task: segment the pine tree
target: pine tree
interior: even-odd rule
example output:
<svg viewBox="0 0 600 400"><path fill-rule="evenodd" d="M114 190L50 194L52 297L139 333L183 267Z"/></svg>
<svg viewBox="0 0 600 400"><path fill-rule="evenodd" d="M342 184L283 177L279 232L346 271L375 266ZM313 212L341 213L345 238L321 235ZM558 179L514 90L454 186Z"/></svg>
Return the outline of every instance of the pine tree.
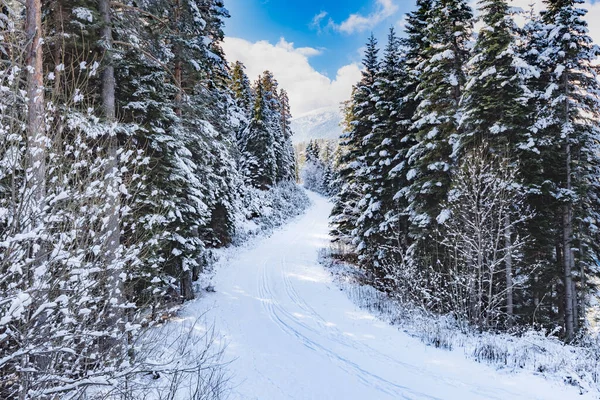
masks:
<svg viewBox="0 0 600 400"><path fill-rule="evenodd" d="M521 33L515 23L506 0L481 0L480 8L484 25L479 32L471 60L469 62L469 77L462 104L461 137L454 144L456 154L481 145L485 143L491 152L502 154L506 157L516 157L521 150L526 150L534 145L532 137L526 129L528 120L527 107L523 107L523 103L527 101L527 93L524 85L532 71L519 56L518 45Z"/></svg>
<svg viewBox="0 0 600 400"><path fill-rule="evenodd" d="M368 177L369 184L366 188L368 200L361 210L361 215L358 220L357 236L362 237L365 243L361 250L362 261L379 267L381 261L385 259L391 260L391 256L407 244L406 236L407 230L406 222L399 211L405 207L394 198L399 189L405 185L404 174L400 173L406 157L406 143L409 125L402 108L408 77L403 69L404 59L400 47L400 42L393 28L389 32L388 39L380 69L375 80L372 98L375 103L375 113L372 117L373 123L371 141L375 144L374 155L368 160L372 163Z"/></svg>
<svg viewBox="0 0 600 400"><path fill-rule="evenodd" d="M490 0L480 2L484 25L480 30L474 50L473 56L469 62L470 74L462 105L461 138L455 142L455 152L459 157L465 152L482 146L495 155L505 158L510 165L517 167L521 172L515 185L530 186L534 169L527 164L536 159L539 151L534 132L528 129L535 115L533 104L532 80L540 74L534 65L528 65L525 49L528 45L523 43L524 33L516 26L510 7L505 0ZM512 323L514 305L513 292L517 266L513 265L515 257L509 252L505 255L506 289L507 293L506 308L510 323ZM505 214L505 239L507 243L526 232L512 232L511 214Z"/></svg>
<svg viewBox="0 0 600 400"><path fill-rule="evenodd" d="M245 72L246 66L238 60L233 66L231 70L231 78L230 87L238 104L242 110L250 114L252 109L253 102L253 98L250 80L248 78Z"/></svg>
<svg viewBox="0 0 600 400"><path fill-rule="evenodd" d="M425 51L428 47L428 41L427 32L434 2L431 0L417 0L416 5L416 11L406 14L406 20L405 31L406 37L402 40L402 44L405 50L405 68L408 80L406 87L406 98L403 99L402 107L403 113L411 119L415 113L419 102L415 99L417 92L417 87L419 83L419 71L418 66L422 64L425 60Z"/></svg>
<svg viewBox="0 0 600 400"><path fill-rule="evenodd" d="M429 24L427 28L427 48L424 53L425 61L417 67L420 83L417 88L417 99L419 104L414 117L415 121L413 128L416 133L416 144L408 151L409 175L410 185L407 189L410 218L414 237L421 237L423 229L433 228L443 215L442 207L449 190L453 166L452 151L452 142L457 140L459 134L457 117L459 105L466 79L464 71L469 52L468 43L470 39L473 15L466 1L460 0L442 0L437 2L431 11Z"/></svg>
<svg viewBox="0 0 600 400"><path fill-rule="evenodd" d="M552 173L554 178L549 185L549 193L559 204L555 217L557 250L556 261L561 265L562 293L566 341L572 340L579 325L579 314L585 302L586 285L590 282L585 278L593 269L597 255L598 189L599 158L598 139L600 132L598 125L598 111L600 107L599 88L596 71L593 64L600 53L589 36L584 18L587 11L580 7L581 0L546 1L548 9L543 15L543 20L548 26L544 55L548 61L544 73L547 84L541 111L543 122L540 127L555 149L562 149L549 157L547 167Z"/></svg>
<svg viewBox="0 0 600 400"><path fill-rule="evenodd" d="M275 137L272 129L273 115L271 98L271 94L265 86L265 81L262 77L254 83L254 92L255 98L252 119L247 131L244 135L246 137L244 150L249 156L248 161L248 169L250 173L252 182L255 187L265 190L275 184L275 179L277 171L277 165L275 153Z"/></svg>
<svg viewBox="0 0 600 400"><path fill-rule="evenodd" d="M278 174L277 178L279 182L292 181L295 176L295 154L292 142L291 118L292 118L288 94L285 89L281 89L277 95L280 124L280 133L278 141L279 143L279 151L277 157L278 169Z"/></svg>
<svg viewBox="0 0 600 400"><path fill-rule="evenodd" d="M417 89L420 82L419 67L426 61L426 50L429 46L427 32L434 2L430 0L417 0L415 11L407 14L405 32L406 36L402 41L405 54L401 69L405 75L401 84L403 94L399 101L398 110L400 127L404 133L401 139L401 146L395 156L393 167L389 174L397 181L398 191L394 194L394 199L397 203L397 211L389 220L399 220L402 232L399 246L407 249L400 249L402 263L414 269L414 264L418 261L410 234L411 228L408 218L408 212L410 204L408 200L409 177L408 150L416 144L416 133L413 127L413 121L419 102L416 96L418 92Z"/></svg>
<svg viewBox="0 0 600 400"><path fill-rule="evenodd" d="M371 160L375 157L374 150L375 144L372 140L373 118L376 108L376 103L374 99L375 83L379 68L377 41L372 34L368 41L363 62L362 80L354 87L351 102L348 109L349 129L342 137L343 154L341 163L340 176L343 185L332 212L332 222L334 235L349 244L360 245L362 238L357 238L354 233L360 210L370 199L363 197L367 189L369 171L373 164Z"/></svg>

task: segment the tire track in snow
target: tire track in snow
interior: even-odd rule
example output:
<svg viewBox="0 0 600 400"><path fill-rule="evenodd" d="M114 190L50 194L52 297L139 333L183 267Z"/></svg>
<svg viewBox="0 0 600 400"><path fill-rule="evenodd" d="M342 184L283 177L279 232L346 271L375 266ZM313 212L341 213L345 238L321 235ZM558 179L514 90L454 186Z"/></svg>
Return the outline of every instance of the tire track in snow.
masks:
<svg viewBox="0 0 600 400"><path fill-rule="evenodd" d="M268 255L263 262L258 285L259 296L262 300L263 306L269 317L282 331L298 340L306 347L314 351L326 356L337 364L341 369L354 376L362 383L392 397L413 400L425 399L432 400L440 400L439 398L416 392L408 387L397 384L370 372L362 368L356 363L346 358L311 339L292 326L291 323L307 330L318 336L322 335L322 332L318 331L302 322L296 317L285 309L276 300L270 285L269 263L275 257ZM300 234L296 236L290 245L296 244L300 238ZM411 396L407 395L409 392Z"/></svg>
<svg viewBox="0 0 600 400"><path fill-rule="evenodd" d="M370 346L366 343L348 338L336 327L328 323L298 292L290 277L291 270L287 261L287 256L283 253L281 260L280 276L286 293L294 305L313 318L321 330L313 328L278 304L274 306L291 321L319 337L326 337L330 340L349 349L359 351L364 354L383 362L398 365L405 369L412 375L416 372L423 376L429 377L455 387L463 387L465 382L450 379L439 374L435 374L425 368L401 361ZM507 391L502 397L497 397L498 393L486 390L483 386L469 384L471 393L477 394L489 399L503 400L515 394ZM309 347L313 350L317 347L323 347L306 337L279 318L279 322L294 331L293 335L297 337L301 334L303 342L310 341ZM355 365L355 369L374 377L396 387L402 387L405 391L409 389L371 373ZM335 353L337 358L351 364L355 363L340 356ZM295 245L301 237L297 234L290 245ZM316 224L316 220L312 219L310 225L312 229ZM330 349L325 351L334 353ZM264 264L265 272L267 267Z"/></svg>

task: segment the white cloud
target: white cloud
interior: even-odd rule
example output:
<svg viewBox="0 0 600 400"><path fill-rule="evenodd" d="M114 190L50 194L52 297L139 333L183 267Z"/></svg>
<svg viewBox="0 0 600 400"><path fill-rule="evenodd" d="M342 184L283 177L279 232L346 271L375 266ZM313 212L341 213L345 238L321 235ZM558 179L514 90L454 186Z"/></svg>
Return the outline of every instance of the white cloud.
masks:
<svg viewBox="0 0 600 400"><path fill-rule="evenodd" d="M363 15L358 13L352 14L345 20L339 24L330 19L327 27L328 27L341 32L351 34L357 32L363 32L368 29L372 28L384 20L396 14L399 8L395 1L396 0L376 0L376 9L371 13L367 15ZM321 23L328 14L325 12L321 12L314 17L311 26L321 30Z"/></svg>
<svg viewBox="0 0 600 400"><path fill-rule="evenodd" d="M265 41L259 41L254 43L238 38L226 37L223 44L223 48L229 61L241 61L246 65L248 74L251 80L255 80L263 71L268 69L274 74L280 85L288 92L293 115L296 117L316 109L327 107L335 107L341 102L350 98L352 86L360 79L360 67L356 64L351 64L344 66L338 70L335 78L331 79L315 70L309 63L309 57L321 54L320 50L308 47L300 48L295 48L293 43L287 41L283 38L275 45Z"/></svg>
<svg viewBox="0 0 600 400"><path fill-rule="evenodd" d="M320 13L314 16L312 21L310 25L311 28L316 29L320 32L321 30L321 22L327 17L328 13L324 11L321 11Z"/></svg>

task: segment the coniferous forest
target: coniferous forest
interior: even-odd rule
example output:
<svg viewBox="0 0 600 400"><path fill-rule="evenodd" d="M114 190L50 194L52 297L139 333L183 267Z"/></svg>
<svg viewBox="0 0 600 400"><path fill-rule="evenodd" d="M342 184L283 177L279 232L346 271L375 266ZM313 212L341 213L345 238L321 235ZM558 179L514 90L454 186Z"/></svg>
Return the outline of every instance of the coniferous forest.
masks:
<svg viewBox="0 0 600 400"><path fill-rule="evenodd" d="M472 358L556 377L583 395L599 390L600 188L600 49L589 36L584 0L544 0L544 11L514 9L507 0L461 0L417 0L414 9L380 42L370 34L350 99L341 104L344 132L339 141L323 139L292 145L293 83L288 94L272 71L249 77L244 63L225 59L225 23L230 16L222 0L1 0L0 5L0 399L221 399L229 395L228 378L241 398L320 398L306 393L317 389L323 398L355 398L354 385L384 398L435 397L447 389L457 393L514 393L526 397L528 388L497 385L493 374L482 376L482 388L472 386L463 366L454 371L454 356L436 355L447 369L433 370L419 349L387 323L376 325L372 316L410 314L424 321L446 321L465 343L477 342ZM260 44L306 61L321 49L297 48L282 37L278 45ZM444 347L442 333L416 332L437 347ZM357 308L365 293L381 307ZM331 19L329 29L348 29ZM200 299L210 296L214 310ZM534 393L548 388L533 384ZM312 23L329 15L322 11Z"/></svg>
<svg viewBox="0 0 600 400"><path fill-rule="evenodd" d="M481 330L501 331L533 326L557 332L569 342L590 328L589 307L596 302L598 287L598 234L600 145L599 125L600 95L596 64L600 51L588 35L583 0L545 0L546 10L540 13L513 9L506 0L479 0L478 20L466 0L418 0L416 9L407 15L405 32L399 36L392 28L381 50L372 35L366 44L361 81L355 85L351 101L346 106L346 132L342 138L337 181L341 187L332 215L334 237L343 249L340 254L359 264L377 287L400 299L436 313L448 314Z"/></svg>
<svg viewBox="0 0 600 400"><path fill-rule="evenodd" d="M131 1L28 0L0 2L0 399L47 399L81 395L90 386L117 387L120 378L142 374L136 358L136 339L145 328L163 317L171 305L194 298L193 283L210 261L210 249L230 244L244 221L260 218L263 208L276 201L294 207L293 199L302 197L295 185L295 162L289 123L291 117L288 96L268 70L251 84L242 64L228 65L221 50L222 26L228 14L221 0Z"/></svg>

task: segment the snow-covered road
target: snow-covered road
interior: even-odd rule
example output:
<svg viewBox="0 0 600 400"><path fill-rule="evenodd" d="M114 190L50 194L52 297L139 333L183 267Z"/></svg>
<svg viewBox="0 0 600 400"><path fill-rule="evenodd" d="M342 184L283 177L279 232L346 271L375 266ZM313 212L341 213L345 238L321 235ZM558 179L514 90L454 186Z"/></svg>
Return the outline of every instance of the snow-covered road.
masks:
<svg viewBox="0 0 600 400"><path fill-rule="evenodd" d="M209 294L185 307L182 317L193 317L208 309L208 320L213 321L227 342L226 358L232 361L228 367L232 380L232 399L282 400L287 399L343 400L414 399L583 399L576 390L527 373L515 374L498 371L488 366L467 360L460 351L450 352L426 346L416 339L360 310L333 284L330 275L317 263L318 250L328 245L327 219L332 205L325 199L309 192L313 204L307 212L267 238L257 240L250 246L229 251L219 266L213 281L217 292Z"/></svg>

